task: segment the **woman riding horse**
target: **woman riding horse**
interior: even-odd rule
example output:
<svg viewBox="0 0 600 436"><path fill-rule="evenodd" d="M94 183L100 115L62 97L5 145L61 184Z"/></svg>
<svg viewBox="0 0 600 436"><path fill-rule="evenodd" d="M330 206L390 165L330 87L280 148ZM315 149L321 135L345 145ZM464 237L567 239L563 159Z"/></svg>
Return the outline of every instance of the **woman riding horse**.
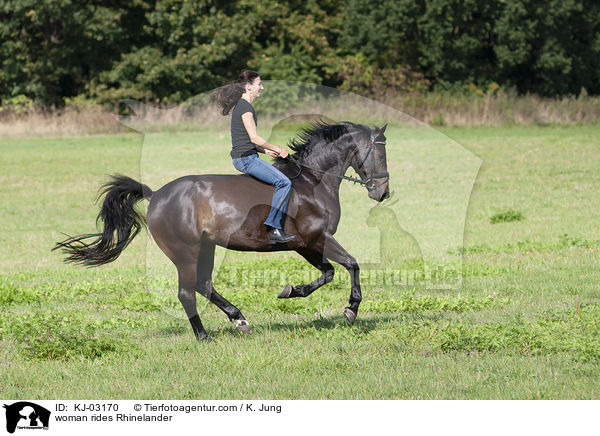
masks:
<svg viewBox="0 0 600 436"><path fill-rule="evenodd" d="M215 96L222 115L227 115L231 112L231 127L232 149L230 153L235 168L241 172L252 176L275 187L270 212L264 224L267 228L269 244L284 243L294 240L296 236L283 233L282 221L291 195L292 184L288 177L276 168L258 157L258 151L277 157L286 158L289 153L285 148L271 144L257 134L257 116L252 104L253 100L259 97L263 88L261 80L257 71L245 70L239 76L237 80L218 89Z"/></svg>
<svg viewBox="0 0 600 436"><path fill-rule="evenodd" d="M198 340L211 340L203 326L196 307L196 293L201 294L222 310L241 332L250 332L251 328L241 311L216 291L212 281L215 247L219 246L238 251L271 251L294 250L321 272L321 276L310 283L284 286L277 298L304 298L332 280L335 272L330 260L342 265L350 275L350 296L344 314L348 324L352 325L356 319L362 298L358 263L334 237L341 217L339 189L342 179L359 183L367 189L369 198L381 202L390 197L389 174L387 170L385 126L374 128L347 122L332 125L317 123L305 129L289 146L296 152L287 159L277 158L274 165L294 181L294 195L290 197L290 208L284 221L286 230L297 238L285 243L271 244L264 226L273 192L272 187L247 175L213 174L183 176L154 191L146 185L125 176L115 176L103 186L105 196L97 221L103 224L102 232L71 237L57 244L67 255L66 261L92 266L98 266L114 261L146 224L155 242L176 267L178 274L178 296ZM149 201L146 217L136 209L136 203L144 199ZM344 176L350 166L358 173L359 178Z"/></svg>

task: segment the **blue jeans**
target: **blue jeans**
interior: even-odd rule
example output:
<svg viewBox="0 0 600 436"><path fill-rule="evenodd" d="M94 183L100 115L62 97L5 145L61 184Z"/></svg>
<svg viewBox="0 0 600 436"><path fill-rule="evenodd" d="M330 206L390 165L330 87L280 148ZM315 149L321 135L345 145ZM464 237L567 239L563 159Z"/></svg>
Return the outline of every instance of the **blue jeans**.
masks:
<svg viewBox="0 0 600 436"><path fill-rule="evenodd" d="M272 200L270 213L264 224L278 229L282 229L282 220L287 207L291 191L292 184L289 178L269 163L260 159L256 154L245 157L237 158L233 158L233 164L236 169L252 176L259 180L269 184L275 187L275 191Z"/></svg>

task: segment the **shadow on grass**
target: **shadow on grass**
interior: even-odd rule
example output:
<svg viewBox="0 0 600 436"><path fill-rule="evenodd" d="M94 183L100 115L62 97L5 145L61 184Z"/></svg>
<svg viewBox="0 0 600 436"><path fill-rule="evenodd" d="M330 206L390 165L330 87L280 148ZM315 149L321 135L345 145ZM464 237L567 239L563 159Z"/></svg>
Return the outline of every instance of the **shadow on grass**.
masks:
<svg viewBox="0 0 600 436"><path fill-rule="evenodd" d="M359 335L366 334L381 329L386 329L404 323L426 323L437 322L450 319L452 314L445 312L430 311L421 313L416 312L382 313L366 312L360 313L352 327L348 326L344 314L331 314L318 319L311 319L306 315L298 316L291 314L284 320L276 322L267 321L261 322L252 322L252 313L248 318L253 330L252 334L239 332L226 318L215 318L205 326L209 335L216 340L220 338L246 338L259 337L270 331L294 334L309 330L313 330L317 332L323 332L344 329L351 333ZM148 329L147 338L171 338L183 336L188 336L193 340L193 334L189 323L182 321L180 326L167 326Z"/></svg>
<svg viewBox="0 0 600 436"><path fill-rule="evenodd" d="M192 333L191 328L189 329L185 327L181 326L182 327L162 327L149 332L148 336L164 338L180 336L187 333Z"/></svg>
<svg viewBox="0 0 600 436"><path fill-rule="evenodd" d="M237 331L232 325L224 325L215 328L211 328L209 334L216 339L220 337L245 337L263 333L267 331L294 333L303 330L330 331L342 328L361 334L365 334L377 330L386 325L390 325L408 322L412 323L432 321L436 322L448 317L443 313L425 313L423 314L411 312L412 313L386 314L376 314L366 313L362 318L358 317L353 326L348 326L344 315L333 315L326 318L307 320L298 319L295 323L291 318L288 322L270 322L263 324L251 323L253 330L251 335Z"/></svg>

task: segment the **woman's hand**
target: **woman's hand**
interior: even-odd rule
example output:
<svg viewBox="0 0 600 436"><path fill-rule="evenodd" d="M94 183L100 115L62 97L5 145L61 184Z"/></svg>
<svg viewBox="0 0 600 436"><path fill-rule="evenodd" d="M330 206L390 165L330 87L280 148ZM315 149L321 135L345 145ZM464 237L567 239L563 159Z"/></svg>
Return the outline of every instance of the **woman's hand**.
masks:
<svg viewBox="0 0 600 436"><path fill-rule="evenodd" d="M285 159L289 156L289 152L284 148L276 145L277 149L277 150L264 149L266 154L273 157L280 157Z"/></svg>

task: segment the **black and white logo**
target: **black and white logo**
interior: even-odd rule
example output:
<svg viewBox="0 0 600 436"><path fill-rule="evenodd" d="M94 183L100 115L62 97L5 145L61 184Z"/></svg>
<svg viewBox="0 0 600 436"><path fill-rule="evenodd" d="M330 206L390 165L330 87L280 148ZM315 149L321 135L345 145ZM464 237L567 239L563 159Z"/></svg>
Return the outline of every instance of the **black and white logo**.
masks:
<svg viewBox="0 0 600 436"><path fill-rule="evenodd" d="M17 402L10 405L2 405L6 410L6 428L9 433L14 433L16 429L48 429L50 416L51 412L43 407L31 402Z"/></svg>

